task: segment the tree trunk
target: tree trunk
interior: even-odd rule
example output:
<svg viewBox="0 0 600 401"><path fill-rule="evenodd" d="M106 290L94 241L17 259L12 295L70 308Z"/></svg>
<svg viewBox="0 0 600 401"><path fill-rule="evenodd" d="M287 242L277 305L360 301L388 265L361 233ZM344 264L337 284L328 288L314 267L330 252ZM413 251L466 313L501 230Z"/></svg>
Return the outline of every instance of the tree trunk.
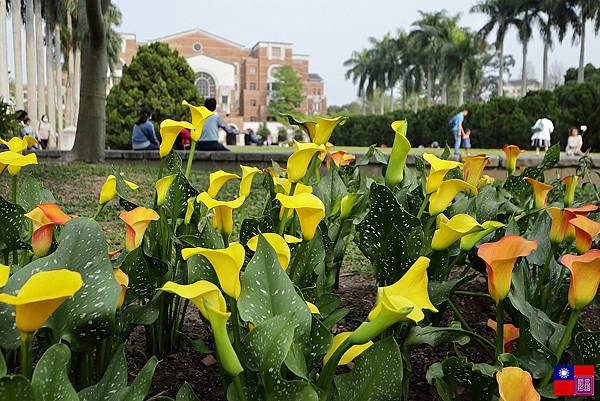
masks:
<svg viewBox="0 0 600 401"><path fill-rule="evenodd" d="M414 99L413 112L416 113L418 112L419 108L419 104L418 93L415 93L414 95Z"/></svg>
<svg viewBox="0 0 600 401"><path fill-rule="evenodd" d="M394 87L393 85L390 89L390 103L388 112L389 111L393 111L394 109Z"/></svg>
<svg viewBox="0 0 600 401"><path fill-rule="evenodd" d="M74 102L73 98L74 76L74 53L73 49L74 43L74 34L73 30L71 13L67 12L66 18L67 28L68 34L71 41L69 48L68 58L67 77L66 85L65 106L65 117L67 126L73 126L74 124L73 112Z"/></svg>
<svg viewBox="0 0 600 401"><path fill-rule="evenodd" d="M37 121L37 98L36 57L35 28L34 0L26 0L26 18L25 22L26 40L26 57L27 79L27 109L28 115L31 120L31 125L36 127Z"/></svg>
<svg viewBox="0 0 600 401"><path fill-rule="evenodd" d="M380 98L380 115L383 115L385 111L385 92L382 88L379 92Z"/></svg>
<svg viewBox="0 0 600 401"><path fill-rule="evenodd" d="M542 88L545 90L549 90L548 67L549 61L548 59L551 42L545 39L544 44L543 65L543 79Z"/></svg>
<svg viewBox="0 0 600 401"><path fill-rule="evenodd" d="M6 0L0 0L0 98L3 98L5 102L10 102L9 84L8 75L8 53L7 49L8 45L7 38L6 4Z"/></svg>
<svg viewBox="0 0 600 401"><path fill-rule="evenodd" d="M582 10L581 21L580 49L579 64L577 78L577 82L584 82L585 54L586 27L586 20Z"/></svg>
<svg viewBox="0 0 600 401"><path fill-rule="evenodd" d="M85 161L91 163L100 162L104 160L105 137L105 117L107 66L108 64L106 30L104 20L104 15L110 0L80 0L78 13L82 26L83 39L82 46L82 70L80 100L80 111L77 121L77 129L75 143L70 159Z"/></svg>
<svg viewBox="0 0 600 401"><path fill-rule="evenodd" d="M499 67L498 92L498 96L504 96L503 89L504 66L504 58L503 43L503 39L498 47Z"/></svg>
<svg viewBox="0 0 600 401"><path fill-rule="evenodd" d="M448 87L447 82L444 81L442 84L442 104L447 105L448 105Z"/></svg>
<svg viewBox="0 0 600 401"><path fill-rule="evenodd" d="M12 26L13 38L14 67L15 85L15 106L17 110L24 110L23 76L22 51L22 32L23 24L21 12L21 0L12 0L11 5Z"/></svg>
<svg viewBox="0 0 600 401"><path fill-rule="evenodd" d="M46 113L46 101L45 97L46 88L45 84L44 61L43 36L41 9L41 0L34 0L35 25L36 43L36 58L37 80L37 87L38 95L37 99L38 119L42 115Z"/></svg>
<svg viewBox="0 0 600 401"><path fill-rule="evenodd" d="M73 120L74 122L78 120L80 105L81 82L82 76L81 71L82 73L81 61L82 53L81 49L77 47L74 52L74 74L73 101Z"/></svg>
<svg viewBox="0 0 600 401"><path fill-rule="evenodd" d="M427 107L431 107L432 106L432 102L433 82L433 73L431 64L430 64L427 69Z"/></svg>
<svg viewBox="0 0 600 401"><path fill-rule="evenodd" d="M521 96L523 97L526 95L527 91L527 60L528 48L528 44L529 43L525 42L522 45L522 56L523 58L521 84Z"/></svg>
<svg viewBox="0 0 600 401"><path fill-rule="evenodd" d="M458 103L461 107L464 103L464 82L465 70L465 66L464 62L460 62L459 75L459 92Z"/></svg>
<svg viewBox="0 0 600 401"><path fill-rule="evenodd" d="M55 87L54 56L53 47L54 43L53 38L53 26L47 22L45 26L46 38L46 53L45 58L46 62L47 82L47 91L48 97L47 101L48 107L48 116L53 132L56 132L56 92ZM48 0L45 4L48 5Z"/></svg>
<svg viewBox="0 0 600 401"><path fill-rule="evenodd" d="M61 60L61 53L60 30L58 24L54 27L53 37L55 53L54 62L54 67L56 87L56 96L57 114L56 112L57 119L56 124L57 130L57 134L59 134L63 131L64 123L64 111L63 107L64 101L64 90L62 69Z"/></svg>
<svg viewBox="0 0 600 401"><path fill-rule="evenodd" d="M401 85L401 107L403 111L406 110L406 91L403 85Z"/></svg>

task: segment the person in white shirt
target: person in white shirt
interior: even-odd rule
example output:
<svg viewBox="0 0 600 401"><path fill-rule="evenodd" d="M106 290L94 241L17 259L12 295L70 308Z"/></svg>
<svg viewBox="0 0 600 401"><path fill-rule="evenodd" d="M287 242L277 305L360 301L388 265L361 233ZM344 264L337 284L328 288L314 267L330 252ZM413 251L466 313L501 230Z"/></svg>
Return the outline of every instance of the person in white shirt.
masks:
<svg viewBox="0 0 600 401"><path fill-rule="evenodd" d="M572 127L569 131L569 135L566 148L566 152L567 156L581 155L582 153L583 140L581 134L580 136L579 131L576 127Z"/></svg>
<svg viewBox="0 0 600 401"><path fill-rule="evenodd" d="M52 128L47 115L42 115L37 128L37 135L41 145L42 149L46 149L48 147L48 143L50 139L53 135Z"/></svg>
<svg viewBox="0 0 600 401"><path fill-rule="evenodd" d="M537 120L533 126L531 127L532 133L531 139L532 143L532 147L536 147L536 154L539 154L540 148L544 148L544 151L547 151L550 145L551 141L551 135L554 129L554 126L551 120L547 118L542 118Z"/></svg>

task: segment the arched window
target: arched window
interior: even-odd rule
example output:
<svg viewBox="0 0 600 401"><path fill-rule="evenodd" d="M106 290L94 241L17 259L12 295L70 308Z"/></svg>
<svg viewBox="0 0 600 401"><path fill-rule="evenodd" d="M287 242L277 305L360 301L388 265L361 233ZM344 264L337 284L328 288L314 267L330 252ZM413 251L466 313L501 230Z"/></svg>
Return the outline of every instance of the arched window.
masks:
<svg viewBox="0 0 600 401"><path fill-rule="evenodd" d="M216 91L216 86L214 78L209 74L204 72L200 72L196 74L195 86L196 85L199 91L203 96L205 98L215 97Z"/></svg>

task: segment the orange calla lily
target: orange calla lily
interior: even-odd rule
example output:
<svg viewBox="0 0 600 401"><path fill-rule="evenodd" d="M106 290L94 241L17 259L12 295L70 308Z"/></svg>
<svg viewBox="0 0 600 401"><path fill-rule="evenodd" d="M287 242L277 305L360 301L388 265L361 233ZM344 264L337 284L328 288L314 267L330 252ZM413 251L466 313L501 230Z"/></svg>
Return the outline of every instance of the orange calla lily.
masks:
<svg viewBox="0 0 600 401"><path fill-rule="evenodd" d="M512 324L504 323L503 326L503 351L509 353L513 342L517 340L520 335L520 329ZM497 332L497 322L491 319L488 319L486 325L496 332Z"/></svg>
<svg viewBox="0 0 600 401"><path fill-rule="evenodd" d="M516 164L518 156L523 152L518 146L514 145L508 145L504 144L503 151L506 156L506 167L509 175L512 175L516 168Z"/></svg>
<svg viewBox="0 0 600 401"><path fill-rule="evenodd" d="M584 216L579 215L569 221L569 224L575 229L576 247L577 251L581 254L586 253L591 247L593 238L600 234L600 223L592 220Z"/></svg>
<svg viewBox="0 0 600 401"><path fill-rule="evenodd" d="M590 213L595 211L599 208L594 205L590 204L588 205L584 205L577 208L567 208L563 209L557 208L548 208L547 210L552 218L552 222L550 232L550 238L551 242L556 244L561 243L564 241L572 241L575 237L575 230L573 226L569 224L569 221L579 215L586 216Z"/></svg>
<svg viewBox="0 0 600 401"><path fill-rule="evenodd" d="M121 308L125 299L127 289L129 288L129 278L127 274L118 268L113 270L114 277L117 282L121 287L121 292L117 304L117 309Z"/></svg>
<svg viewBox="0 0 600 401"><path fill-rule="evenodd" d="M529 177L525 177L524 180L532 186L534 194L534 206L536 210L540 210L545 208L547 203L547 196L549 192L553 187L550 185L541 182Z"/></svg>
<svg viewBox="0 0 600 401"><path fill-rule="evenodd" d="M478 255L486 264L488 275L488 288L490 294L497 304L507 296L510 290L512 279L512 272L517 259L523 256L527 256L532 252L537 249L538 244L536 240L531 241L519 236L512 235L503 237L499 241L483 244L479 247Z"/></svg>
<svg viewBox="0 0 600 401"><path fill-rule="evenodd" d="M498 383L500 397L499 401L539 401L541 398L540 394L536 391L533 385L532 376L527 372L517 367L505 367L496 374L496 379Z"/></svg>
<svg viewBox="0 0 600 401"><path fill-rule="evenodd" d="M594 249L584 254L579 256L569 254L562 256L561 263L569 269L571 273L571 278L568 296L568 303L571 308L577 310L581 310L591 303L595 296L600 282L600 250Z"/></svg>
<svg viewBox="0 0 600 401"><path fill-rule="evenodd" d="M326 165L329 170L331 161L333 161L336 166L346 166L356 159L356 156L347 152L343 150L339 150L329 153L328 159L327 157Z"/></svg>
<svg viewBox="0 0 600 401"><path fill-rule="evenodd" d="M120 219L126 223L126 229L125 246L128 251L132 251L140 246L141 244L146 230L151 221L155 221L159 220L159 216L157 212L152 209L150 209L143 207L138 207L130 211L124 211L119 214Z"/></svg>
<svg viewBox="0 0 600 401"><path fill-rule="evenodd" d="M484 170L485 166L489 164L489 159L486 154L477 154L479 155L467 156L463 158L464 168L463 172L464 176L464 180L471 185L477 187L479 184L480 179Z"/></svg>
<svg viewBox="0 0 600 401"><path fill-rule="evenodd" d="M47 255L52 244L53 232L54 224L63 225L72 218L65 214L57 204L38 204L37 207L25 215L32 220L33 229L32 236L32 248L34 253L37 257L41 257Z"/></svg>

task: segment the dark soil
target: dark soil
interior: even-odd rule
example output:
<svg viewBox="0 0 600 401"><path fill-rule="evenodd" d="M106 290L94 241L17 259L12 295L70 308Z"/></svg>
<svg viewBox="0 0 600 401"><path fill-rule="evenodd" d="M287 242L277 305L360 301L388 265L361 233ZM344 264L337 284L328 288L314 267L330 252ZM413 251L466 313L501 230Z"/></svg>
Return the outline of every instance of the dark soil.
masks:
<svg viewBox="0 0 600 401"><path fill-rule="evenodd" d="M207 401L223 400L218 364L204 359L209 355L198 352L189 342L184 339L181 350L166 357L157 367L150 392L151 396L163 395L174 397L181 385L185 382L190 383L200 399ZM372 274L361 272L341 274L339 293L342 299L341 307L350 308L350 313L333 328L334 333L353 330L365 320L375 301L376 285ZM425 375L430 365L456 353L452 346L442 346L434 348L426 345L413 348L411 354L413 376L410 387L410 401L438 400L433 387L426 382ZM472 329L493 342L495 337L494 332L486 326L488 318L495 320L495 305L490 298L475 296L455 295L452 300ZM131 334L127 351L131 376L138 372L149 357L146 353L144 329L138 328ZM200 319L196 310L190 310L184 325L184 333L192 339L202 339L210 349L214 348L210 328ZM468 356L470 361L492 363L491 358L474 341L460 348L460 352ZM588 330L600 330L600 315L597 310L588 309L580 320ZM463 286L461 290L487 293L486 279L482 276ZM455 320L451 310L447 309L442 312L440 326L444 326ZM510 322L510 318L507 314L505 322Z"/></svg>

